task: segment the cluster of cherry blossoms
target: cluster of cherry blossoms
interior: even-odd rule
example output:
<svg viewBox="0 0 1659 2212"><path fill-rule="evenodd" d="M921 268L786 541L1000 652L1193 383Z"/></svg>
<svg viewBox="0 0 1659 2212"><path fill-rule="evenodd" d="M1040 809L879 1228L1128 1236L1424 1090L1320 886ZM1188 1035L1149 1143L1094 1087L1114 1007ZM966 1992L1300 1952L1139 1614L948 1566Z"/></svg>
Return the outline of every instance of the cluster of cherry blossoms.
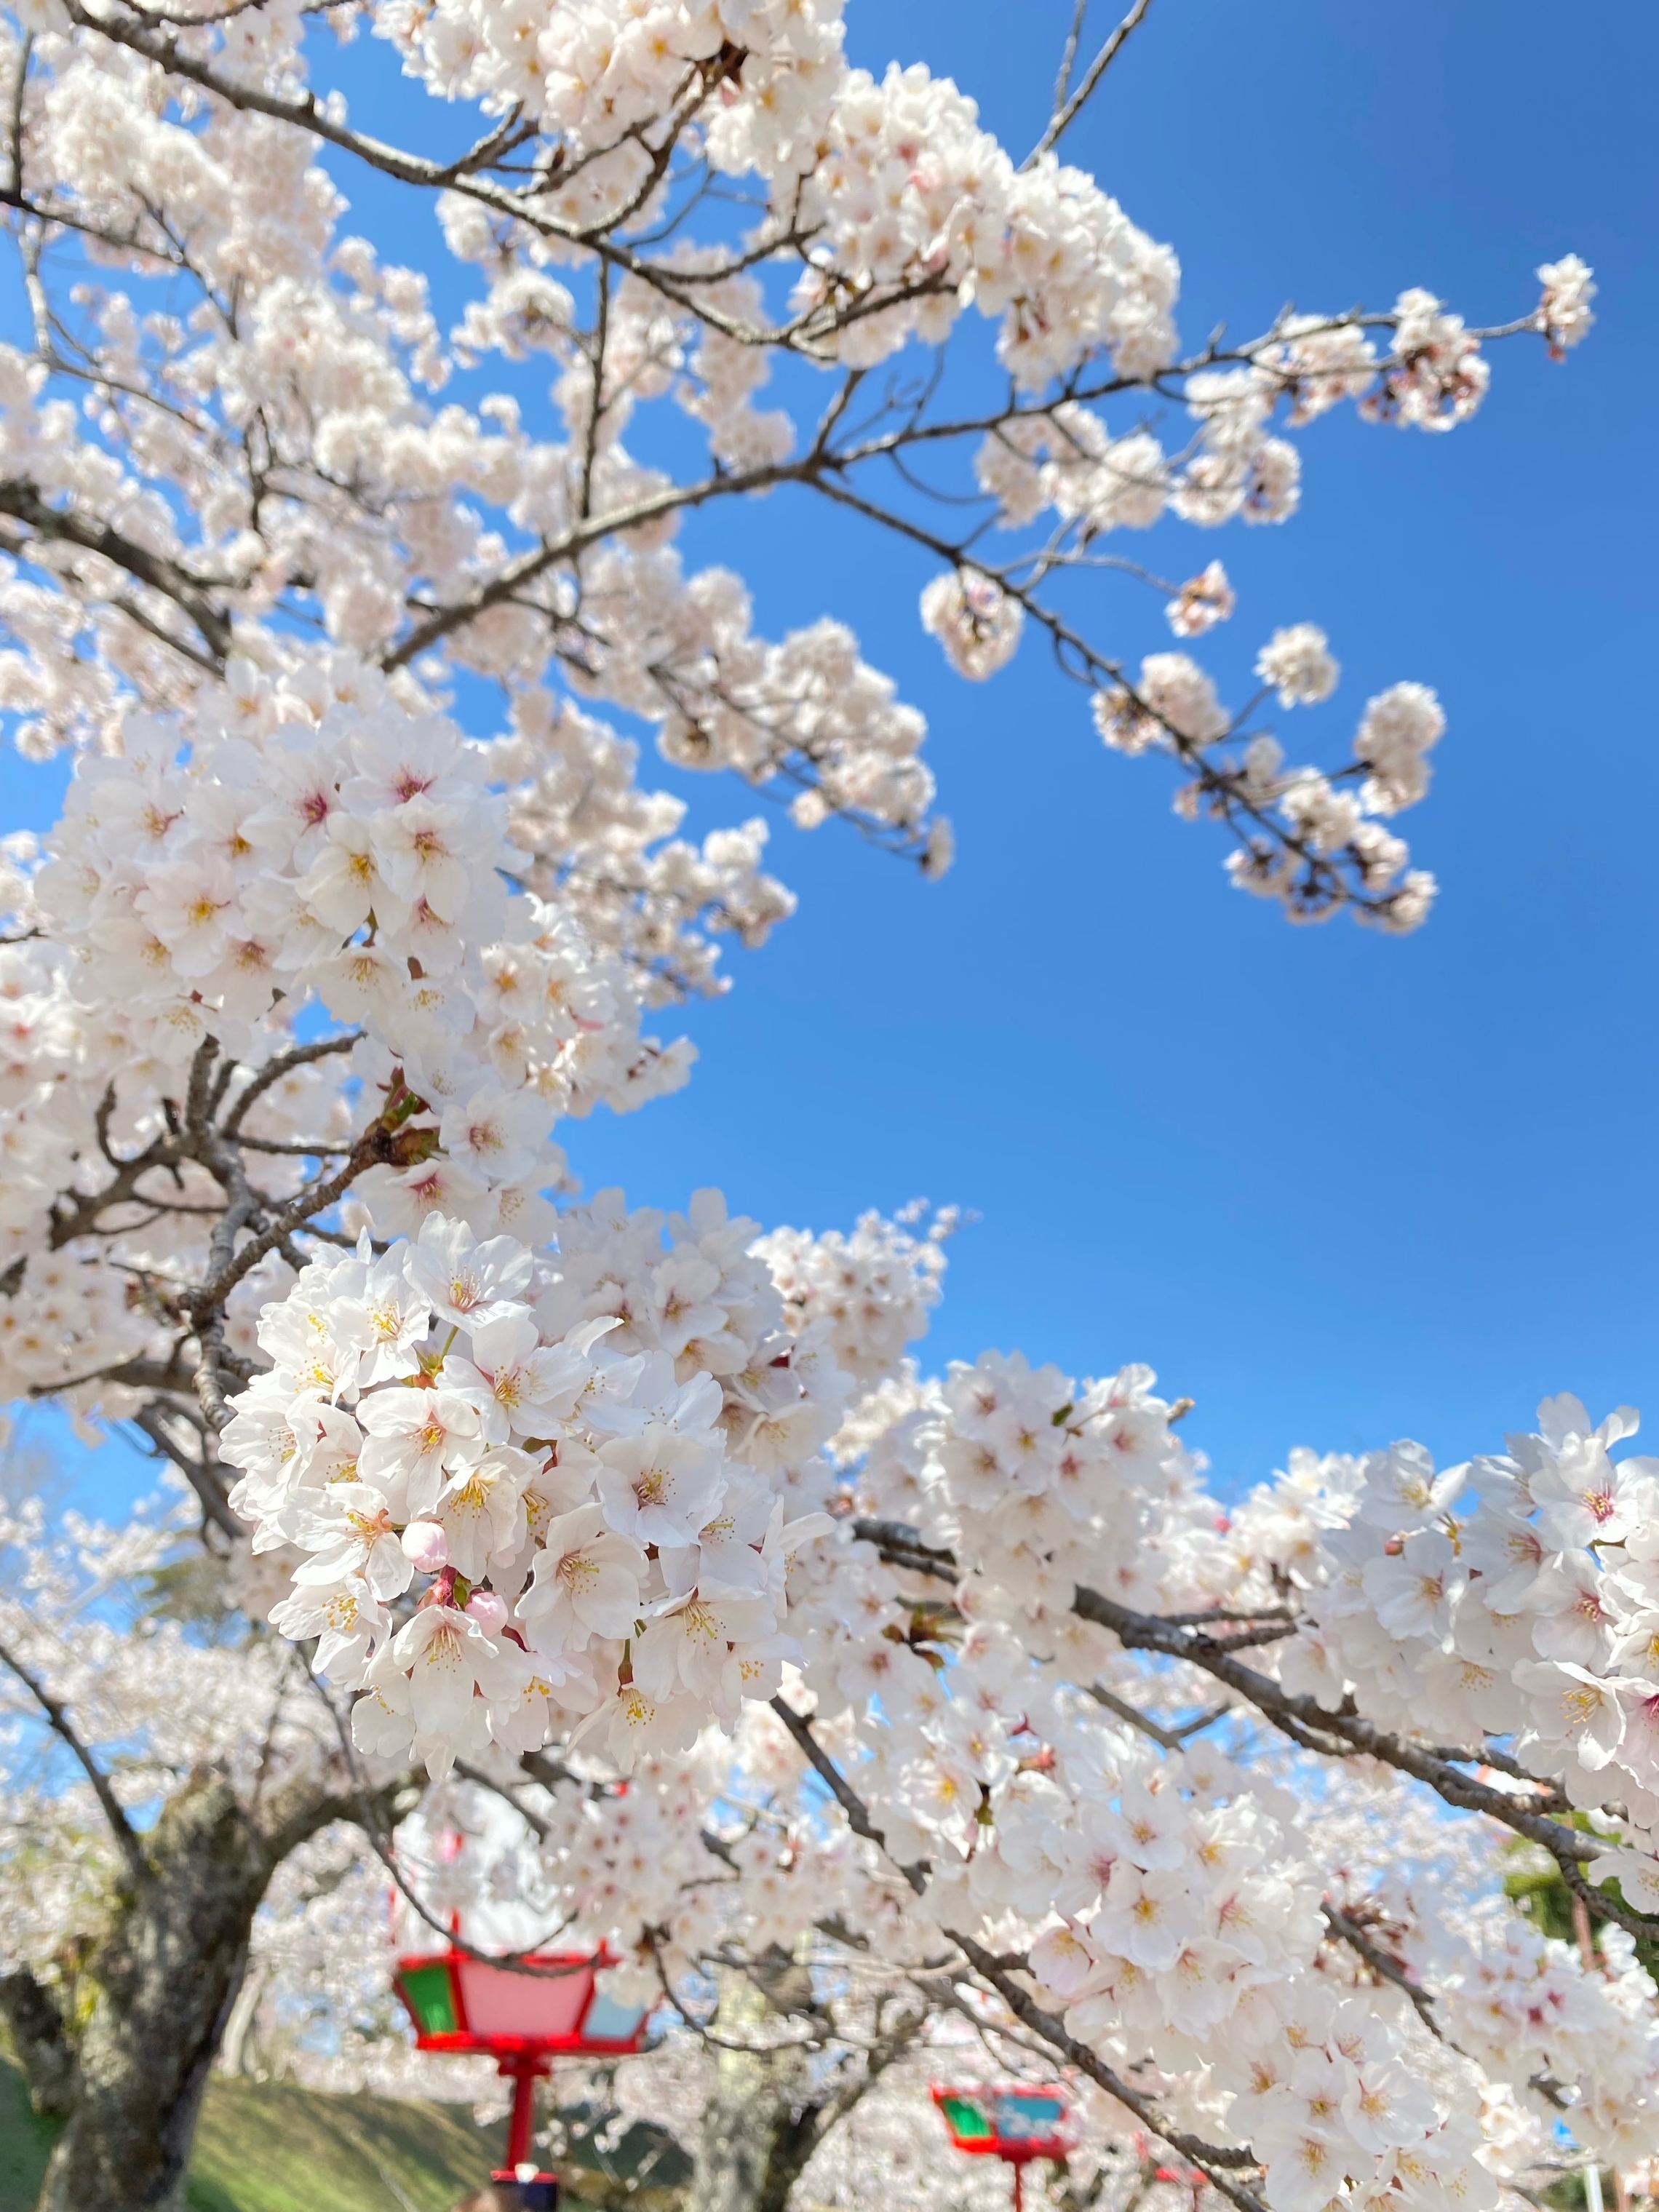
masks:
<svg viewBox="0 0 1659 2212"><path fill-rule="evenodd" d="M1640 1463L1620 1479L1605 1453L1628 1417L1593 1431L1574 1401L1547 1408L1543 1437L1512 1440L1510 1462L1476 1463L1486 1487L1504 1482L1504 1522L1455 1517L1462 1469L1438 1479L1415 1446L1357 1462L1294 1455L1288 1473L1218 1514L1144 1369L1092 1386L991 1354L937 1386L889 1378L847 1425L864 1455L850 1473L856 1517L794 1562L790 1595L817 1733L878 1825L890 1863L924 1874L915 1917L1027 1957L1038 1995L1078 2040L1122 2069L1152 2052L1175 2110L1250 2142L1272 2203L1312 2212L1331 2202L1493 2203L1492 2175L1544 2154L1535 2121L1509 2120L1516 2159L1482 2136L1496 2084L1548 2118L1567 2110L1582 2142L1624 2162L1651 2152L1659 2123L1650 2096L1653 1991L1616 1929L1603 1935L1603 1971L1489 1904L1462 1919L1406 1909L1397 1974L1418 1973L1450 2038L1427 2070L1415 2015L1329 1986L1329 1873L1304 1774L1291 1778L1137 1721L1149 1684L1075 1597L1091 1585L1122 1607L1176 1620L1272 1619L1293 1594L1304 1617L1259 1640L1272 1675L1334 1710L1346 1693L1375 1724L1432 1739L1506 1736L1588 1808L1607 1804L1618 1737L1659 1694L1616 1664L1644 1635L1625 1524L1658 1519ZM1627 1748L1595 1879L1618 1873L1628 1903L1649 1910L1654 1859L1619 1846L1650 1802L1634 1744ZM1498 1676L1487 1614L1480 1668L1446 1628L1486 1585L1507 1613L1511 1664ZM1533 1656L1577 1638L1609 1573L1626 1578L1593 1663Z"/></svg>
<svg viewBox="0 0 1659 2212"><path fill-rule="evenodd" d="M1224 1747L1142 1716L1156 1687L1105 1626L1078 1611L1079 1584L1173 1620L1271 1618L1291 1593L1306 1614L1261 1650L1288 1689L1334 1641L1323 1608L1339 1589L1366 1595L1335 1617L1395 1648L1410 1629L1377 1627L1395 1593L1472 1537L1450 1520L1455 1488L1406 1447L1363 1464L1304 1455L1235 1510L1219 1513L1145 1368L1091 1384L994 1354L923 1382L902 1355L939 1291L938 1238L866 1219L851 1237L757 1232L706 1194L671 1223L605 1194L561 1215L558 1249L543 1254L434 1220L414 1243L323 1252L257 1321L257 1373L221 1443L261 1553L283 1561L276 1628L318 1644L317 1665L361 1692L353 1731L368 1774L417 1758L505 1791L517 1832L467 1875L544 1930L611 1948L612 1994L690 2008L711 1960L778 1956L815 1925L814 1987L835 1987L854 1958L927 1958L944 1936L1005 1956L1104 2077L1155 2100L1162 2126L1247 2146L1274 2206L1492 2203L1494 2179L1548 2157L1534 2113L1565 2111L1583 2143L1626 2162L1653 2149L1651 1989L1613 1936L1599 1973L1521 1923L1421 1890L1356 1905L1310 1774L1264 1759L1246 1730ZM1351 1662L1345 1677L1377 1723L1481 1737L1495 1717L1423 1702L1447 1674L1402 1639L1398 1690ZM1540 1514L1570 1511L1564 1465L1613 1466L1566 1401L1512 1455ZM807 1727L867 1808L879 1839L823 1826L783 1719ZM1440 2011L1449 2045L1433 2044L1395 1984L1338 1971L1351 1927L1374 1924ZM402 1878L432 1912L463 1897L416 1828L398 1846ZM578 1764L535 1769L532 1802L516 1762L552 1743ZM1596 1486L1639 1516L1645 1474Z"/></svg>
<svg viewBox="0 0 1659 2212"><path fill-rule="evenodd" d="M0 1318L7 1388L25 1390L118 1364L166 1335L155 1303L131 1297L131 1271L179 1285L209 1249L205 1219L222 1200L226 1145L253 1152L259 1194L278 1206L305 1187L304 1158L347 1162L353 1197L382 1236L416 1232L434 1214L540 1238L554 1219L542 1188L565 1176L550 1124L605 1103L623 1111L684 1081L690 1049L640 1036L641 969L589 945L568 893L550 883L548 897L508 889L520 859L501 834L506 799L493 789L492 761L440 715L410 715L387 696L384 678L343 659L270 679L242 664L234 690L203 699L190 727L135 716L118 757L82 757L44 863L16 882L21 937L0 947L0 1149L9 1170L0 1218L9 1285ZM219 1116L220 1152L204 1138L173 1157L180 1092ZM397 1140L360 1158L366 1100ZM336 1038L300 1039L307 1008L352 1025ZM269 1270L239 1293L245 1322L281 1282Z"/></svg>
<svg viewBox="0 0 1659 2212"><path fill-rule="evenodd" d="M1637 1415L1622 1407L1595 1425L1577 1398L1563 1395L1540 1406L1538 1432L1509 1438L1509 1453L1437 1471L1422 1446L1405 1442L1360 1460L1331 1459L1321 1464L1318 1546L1299 1567L1306 1625L1276 1656L1280 1680L1328 1705L1352 1690L1385 1723L1463 1738L1512 1738L1519 1757L1555 1778L1575 1807L1620 1808L1602 1823L1607 1848L1600 1874L1618 1875L1625 1895L1644 1912L1659 1903L1659 1462L1611 1455L1637 1428Z"/></svg>
<svg viewBox="0 0 1659 2212"><path fill-rule="evenodd" d="M861 1217L851 1234L776 1229L757 1241L753 1251L768 1269L783 1299L792 1328L798 1334L827 1325L836 1364L860 1386L876 1385L899 1371L907 1346L926 1334L928 1314L940 1297L945 1263L944 1243L958 1225L959 1213L953 1206L939 1209L919 1237L911 1231L927 1212L926 1201L912 1201L891 1221L872 1211Z"/></svg>
<svg viewBox="0 0 1659 2212"><path fill-rule="evenodd" d="M1024 385L1040 385L1104 344L1129 375L1155 373L1174 353L1175 256L1146 237L1087 176L1047 155L1021 168L979 125L975 102L921 65L890 68L883 80L845 63L839 0L785 7L780 0L667 0L644 10L612 0L558 0L532 38L515 34L511 19L472 0L446 0L432 11L377 10L374 28L399 45L408 67L445 96L477 98L487 112L526 112L579 155L571 180L545 191L544 211L572 231L627 216L654 197L649 132L695 116L704 155L716 173L757 175L769 187L770 222L780 234L811 239L793 300L817 357L868 368L917 336L937 343L969 302L1000 321L999 353Z"/></svg>
<svg viewBox="0 0 1659 2212"><path fill-rule="evenodd" d="M635 781L638 747L574 706L532 686L513 702L514 734L490 747L491 770L509 781L507 836L521 849L513 866L523 886L551 902L562 896L580 906L585 935L596 947L620 954L635 971L647 1005L724 992L730 983L718 970L718 934L734 933L745 947L758 947L795 907L793 896L761 866L769 834L762 818L707 834L700 848L676 835L687 811L684 802L666 793L643 793Z"/></svg>
<svg viewBox="0 0 1659 2212"><path fill-rule="evenodd" d="M1396 933L1417 927L1426 917L1437 888L1431 873L1407 869L1408 847L1380 821L1422 799L1430 785L1427 756L1444 732L1444 715L1432 690L1415 682L1397 684L1369 701L1352 740L1352 762L1334 778L1310 766L1286 767L1284 746L1269 731L1243 732L1218 697L1212 678L1188 654L1168 650L1144 657L1134 685L1119 682L1096 691L1096 726L1107 745L1132 755L1156 748L1172 751L1196 774L1177 797L1181 811L1225 813L1240 828L1243 839L1224 864L1237 885L1258 896L1279 898L1292 920L1327 920L1337 908L1327 869L1333 860L1346 855L1363 887L1377 900L1366 915ZM1255 674L1285 710L1323 702L1336 689L1340 669L1321 629L1308 622L1274 632L1256 658ZM1231 594L1218 562L1171 602L1170 623L1183 635L1218 619ZM1243 738L1236 759L1215 753L1214 746L1237 735Z"/></svg>
<svg viewBox="0 0 1659 2212"><path fill-rule="evenodd" d="M436 1774L490 1743L532 1751L585 1723L623 1764L638 1748L687 1748L711 1717L734 1723L743 1698L770 1697L798 1647L782 1633L789 1553L826 1522L785 1517L772 1474L785 1457L804 1457L836 1417L835 1370L818 1383L810 1342L779 1334L743 1246L751 1231L706 1194L665 1255L655 1214L596 1227L585 1251L578 1224L556 1264L507 1237L479 1242L464 1224L430 1218L417 1241L315 1257L259 1321L257 1341L270 1364L237 1400L220 1451L243 1474L230 1503L253 1527L256 1552L287 1544L306 1555L271 1622L295 1641L318 1638L317 1664L343 1686L365 1692L352 1717L359 1747L384 1760L413 1754Z"/></svg>
<svg viewBox="0 0 1659 2212"><path fill-rule="evenodd" d="M1288 313L1265 339L1240 350L1237 367L1196 370L1185 382L1188 414L1199 427L1193 450L1172 459L1152 433L1139 425L1114 438L1098 412L1072 399L1020 411L989 431L975 456L975 476L1006 527L1023 526L1047 511L1085 542L1117 528L1146 529L1169 513L1197 526L1213 527L1237 517L1255 523L1285 520L1298 504L1301 466L1297 447L1267 428L1282 404L1286 428L1299 428L1345 400L1355 401L1366 418L1432 429L1451 428L1474 411L1489 385L1490 369L1478 337L1433 295L1416 287L1401 294L1387 315L1330 318ZM1532 322L1560 349L1581 341L1593 323L1591 270L1577 256L1536 270L1544 290ZM1366 335L1367 325L1387 331L1382 344Z"/></svg>
<svg viewBox="0 0 1659 2212"><path fill-rule="evenodd" d="M1416 289L1401 295L1389 317L1390 343L1381 352L1359 320L1290 315L1235 368L1197 371L1186 380L1189 411L1200 426L1192 451L1177 464L1143 427L1113 438L1100 414L1071 399L1018 411L988 432L975 457L975 477L1006 528L1024 527L1047 512L1081 550L1110 530L1149 528L1168 512L1199 526L1285 520L1299 501L1297 449L1267 428L1282 401L1292 428L1351 398L1369 418L1444 430L1468 418L1483 397L1491 374L1478 339L1431 295ZM1241 889L1280 900L1293 920L1327 919L1343 901L1328 864L1340 856L1352 866L1364 915L1401 933L1425 920L1437 887L1426 871L1406 871L1407 847L1378 821L1418 802L1428 791L1426 756L1443 732L1444 719L1432 690L1414 682L1398 684L1369 702L1352 744L1352 761L1334 777L1310 768L1285 769L1283 746L1267 731L1251 738L1235 763L1207 750L1237 732L1208 673L1183 652L1147 655L1133 684L1098 659L1088 664L1096 726L1107 745L1129 755L1169 750L1199 773L1176 796L1179 811L1219 815L1243 833L1225 865ZM977 681L996 673L1018 650L1030 599L1016 561L996 571L975 562L932 580L921 593L921 615L957 673ZM1315 624L1277 631L1257 660L1257 672L1284 708L1321 702L1334 689L1339 668ZM1587 334L1595 287L1584 263L1571 255L1537 271L1544 292L1534 321L1559 353ZM1236 597L1218 562L1179 588L1167 611L1177 636L1196 636L1233 612Z"/></svg>
<svg viewBox="0 0 1659 2212"><path fill-rule="evenodd" d="M653 1088L628 1045L629 993L617 969L590 957L570 912L505 889L516 857L501 836L504 802L489 792L487 757L442 716L405 714L375 673L343 670L309 714L246 665L218 702L201 702L185 755L179 730L140 716L129 719L119 759L82 761L35 889L45 928L75 959L80 998L102 1019L118 1009L135 1059L179 1065L210 1036L245 1066L258 1058L258 1029L277 996L313 995L337 1021L362 1025L374 1043L359 1073L386 1089L393 1064L438 1110L458 1109L443 1144L459 1170L449 1211L482 1203L487 1192L534 1176L547 1121L625 1094L630 1079ZM509 1093L534 1095L514 1109Z"/></svg>
<svg viewBox="0 0 1659 2212"><path fill-rule="evenodd" d="M841 1547L823 1542L800 1553L791 1573L791 1624L800 1638L817 1733L877 1820L891 1863L926 1869L915 1918L1027 1956L1039 1998L1076 2039L1122 2071L1152 2054L1168 2082L1200 2080L1199 2107L1247 2136L1260 2116L1272 2201L1314 2212L1352 2183L1356 2202L1387 2191L1401 2159L1427 2177L1425 2202L1492 2201L1474 2156L1480 2130L1412 2084L1394 2029L1356 2001L1349 2026L1332 2012L1306 2044L1328 2045L1332 2106L1358 2112L1352 2128L1318 2127L1319 2162L1310 2170L1292 2088L1276 2100L1278 2053L1322 1990L1308 1979L1322 1953L1322 1875L1295 1799L1208 1746L1156 1747L1097 1704L1090 1686L1111 1673L1112 1638L1071 1613L1076 1583L1092 1580L1138 1606L1205 1605L1243 1597L1261 1570L1250 1530L1220 1523L1144 1369L1079 1389L1058 1372L991 1356L956 1370L874 1446L853 1479L860 1514ZM949 1558L950 1606L880 1554L880 1530L906 1527L913 1565Z"/></svg>
<svg viewBox="0 0 1659 2212"><path fill-rule="evenodd" d="M870 367L915 335L937 343L968 302L1000 321L998 354L1023 387L1037 390L1103 348L1127 376L1148 376L1167 364L1176 349L1171 314L1180 277L1176 256L1138 229L1086 174L1045 154L1023 169L978 125L975 103L920 65L890 68L880 83L862 70L825 74L819 127L827 126L827 152L818 157L805 204L824 233L796 288L795 301L841 321L826 349L848 367ZM854 301L861 312L854 322L845 313Z"/></svg>
<svg viewBox="0 0 1659 2212"><path fill-rule="evenodd" d="M1428 872L1407 869L1408 847L1382 822L1425 798L1431 781L1427 757L1444 732L1445 719L1433 690L1418 683L1399 683L1369 701L1352 742L1352 761L1334 777L1310 766L1286 767L1284 745L1267 729L1251 734L1220 702L1212 676L1188 653L1172 649L1146 655L1133 684L1121 678L1098 683L1092 697L1095 727L1109 748L1134 757L1156 750L1174 755L1194 775L1177 794L1177 810L1190 817L1206 811L1232 821L1243 839L1224 863L1236 884L1258 896L1279 898L1292 920L1328 920L1343 901L1334 863L1346 861L1370 902L1361 912L1389 930L1403 933L1426 920L1437 886ZM956 672L975 680L991 676L1013 656L1024 623L1024 599L982 569L959 568L932 580L921 597L923 626L938 635ZM1335 690L1340 668L1318 626L1308 622L1277 630L1258 654L1255 672L1282 709L1320 704ZM1236 600L1218 561L1182 586L1166 611L1177 636L1197 635L1231 613ZM1236 757L1214 749L1238 738Z"/></svg>
<svg viewBox="0 0 1659 2212"><path fill-rule="evenodd" d="M1514 1911L1489 1901L1461 1928L1437 1923L1431 1939L1422 1927L1409 1931L1402 1947L1421 1980L1431 1980L1445 2011L1447 2033L1496 2081L1507 2081L1518 2095L1553 2117L1562 2109L1564 2083L1574 2091L1566 2110L1574 2135L1598 2156L1620 2166L1653 2155L1659 2132L1655 2087L1659 2039L1652 1980L1636 1959L1633 1938L1613 1926L1601 1929L1594 1966L1588 1966L1576 1948L1544 1935Z"/></svg>

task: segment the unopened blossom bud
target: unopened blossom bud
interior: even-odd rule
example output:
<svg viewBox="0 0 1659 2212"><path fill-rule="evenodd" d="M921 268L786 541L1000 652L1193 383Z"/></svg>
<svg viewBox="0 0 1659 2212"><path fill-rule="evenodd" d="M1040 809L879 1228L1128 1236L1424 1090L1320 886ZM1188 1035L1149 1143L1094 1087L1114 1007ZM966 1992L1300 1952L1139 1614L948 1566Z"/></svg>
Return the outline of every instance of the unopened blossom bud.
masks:
<svg viewBox="0 0 1659 2212"><path fill-rule="evenodd" d="M416 1521L410 1523L402 1533L400 1542L404 1554L416 1569L422 1572L436 1573L448 1562L448 1545L447 1534L441 1524L428 1521Z"/></svg>
<svg viewBox="0 0 1659 2212"><path fill-rule="evenodd" d="M487 1634L493 1637L499 1633L507 1620L508 1608L504 1600L494 1590L481 1589L473 1591L465 1609Z"/></svg>

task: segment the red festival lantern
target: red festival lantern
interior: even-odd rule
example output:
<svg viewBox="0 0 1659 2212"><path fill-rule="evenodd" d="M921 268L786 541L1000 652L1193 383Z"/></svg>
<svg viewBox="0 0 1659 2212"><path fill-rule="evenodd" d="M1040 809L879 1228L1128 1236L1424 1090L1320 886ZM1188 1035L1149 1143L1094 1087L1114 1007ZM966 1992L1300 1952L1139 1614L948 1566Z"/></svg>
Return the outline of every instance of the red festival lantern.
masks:
<svg viewBox="0 0 1659 2212"><path fill-rule="evenodd" d="M524 2212L550 2212L557 2202L557 2176L538 2169L532 2155L535 2082L550 2073L553 2057L627 2056L643 2047L647 2016L646 2008L622 2006L596 1989L597 1972L613 1961L606 1953L534 1953L507 1966L453 1947L442 1953L401 1957L393 1984L414 2024L417 2048L437 2051L488 2053L514 2085L506 2166L492 2173L492 2181L516 2187Z"/></svg>
<svg viewBox="0 0 1659 2212"><path fill-rule="evenodd" d="M978 2085L967 2087L933 2087L931 2093L945 2119L954 2147L963 2154L996 2156L1012 2166L1014 2212L1023 2212L1023 2175L1024 2166L1035 2158L1057 2160L1066 2156L1073 2144L1066 2129L1070 2106L1059 2090Z"/></svg>

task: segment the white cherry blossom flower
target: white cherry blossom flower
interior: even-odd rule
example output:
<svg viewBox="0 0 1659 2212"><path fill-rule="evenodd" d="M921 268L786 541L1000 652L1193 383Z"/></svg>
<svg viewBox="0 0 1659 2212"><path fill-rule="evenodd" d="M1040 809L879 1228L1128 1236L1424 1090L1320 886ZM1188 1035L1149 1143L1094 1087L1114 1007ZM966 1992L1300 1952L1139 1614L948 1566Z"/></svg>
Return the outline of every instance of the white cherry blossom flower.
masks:
<svg viewBox="0 0 1659 2212"><path fill-rule="evenodd" d="M516 1301L530 1282L532 1264L530 1253L514 1238L500 1237L480 1241L465 1222L433 1217L424 1222L417 1241L407 1248L404 1263L410 1286L441 1319L459 1328L512 1317Z"/></svg>
<svg viewBox="0 0 1659 2212"><path fill-rule="evenodd" d="M518 1613L534 1649L550 1656L583 1648L592 1636L628 1637L641 1609L647 1555L639 1545L606 1526L604 1508L593 1504L580 1506L547 1523L528 1587L518 1601Z"/></svg>

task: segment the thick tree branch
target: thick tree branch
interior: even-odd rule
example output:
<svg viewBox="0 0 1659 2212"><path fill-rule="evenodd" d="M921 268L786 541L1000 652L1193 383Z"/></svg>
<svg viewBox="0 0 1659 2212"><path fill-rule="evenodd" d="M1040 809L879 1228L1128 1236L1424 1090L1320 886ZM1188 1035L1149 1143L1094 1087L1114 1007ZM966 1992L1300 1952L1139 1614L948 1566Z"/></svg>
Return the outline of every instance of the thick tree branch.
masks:
<svg viewBox="0 0 1659 2212"><path fill-rule="evenodd" d="M176 562L155 554L106 523L49 505L33 484L10 479L0 483L0 511L26 524L39 538L71 544L110 562L176 604L194 625L210 652L216 673L233 649L231 618L213 601L209 590ZM121 605L121 611L155 628L130 605ZM178 642L161 634L169 646Z"/></svg>
<svg viewBox="0 0 1659 2212"><path fill-rule="evenodd" d="M1271 1722L1338 1739L1350 1751L1373 1757L1429 1785L1449 1804L1487 1815L1542 1846L1577 1871L1583 1862L1602 1856L1607 1846L1531 1809L1524 1799L1504 1793L1462 1771L1443 1747L1420 1747L1379 1728L1347 1706L1332 1712L1310 1697L1287 1692L1278 1683L1231 1656L1227 1638L1216 1639L1190 1626L1172 1626L1156 1616L1141 1614L1080 1585L1074 1591L1073 1609L1080 1617L1111 1630L1126 1649L1145 1650L1185 1661L1234 1690ZM1485 1747L1455 1753L1456 1759L1474 1765L1486 1763ZM1659 1924L1632 1915L1636 1933L1659 1933Z"/></svg>
<svg viewBox="0 0 1659 2212"><path fill-rule="evenodd" d="M1261 1640L1249 1631L1241 1637L1212 1637L1196 1626L1139 1613L1080 1584L1073 1592L1073 1611L1112 1632L1127 1650L1148 1651L1189 1663L1236 1692L1291 1740L1326 1756L1368 1755L1427 1785L1449 1806L1484 1814L1548 1851L1573 1893L1633 1935L1659 1939L1659 1920L1635 1912L1587 1879L1584 1865L1604 1856L1608 1847L1537 1808L1560 1802L1553 1785L1524 1773L1508 1754L1477 1748L1419 1745L1370 1723L1349 1702L1332 1711L1311 1698L1291 1692L1232 1655L1242 1644ZM854 1526L898 1567L914 1567L925 1558L931 1573L955 1564L950 1553L924 1545L915 1533L900 1524L866 1522ZM1528 1783L1531 1799L1501 1791L1462 1769L1492 1765ZM1274 1633L1295 1632L1292 1624L1274 1624Z"/></svg>

